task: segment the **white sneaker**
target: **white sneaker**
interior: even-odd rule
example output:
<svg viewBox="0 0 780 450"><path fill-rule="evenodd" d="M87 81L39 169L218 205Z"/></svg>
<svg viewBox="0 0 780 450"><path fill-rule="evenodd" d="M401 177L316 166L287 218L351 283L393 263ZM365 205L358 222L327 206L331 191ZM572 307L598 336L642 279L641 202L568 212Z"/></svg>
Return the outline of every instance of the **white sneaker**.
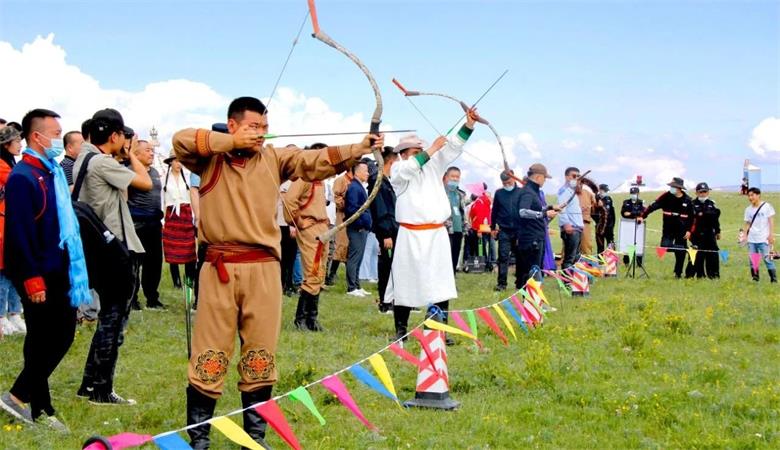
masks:
<svg viewBox="0 0 780 450"><path fill-rule="evenodd" d="M370 292L365 290L361 288L358 290L361 291L364 296L370 296L371 294Z"/></svg>
<svg viewBox="0 0 780 450"><path fill-rule="evenodd" d="M18 314L9 315L8 321L14 326L19 334L26 334L27 330L25 322L21 317L22 316Z"/></svg>
<svg viewBox="0 0 780 450"><path fill-rule="evenodd" d="M9 336L17 333L16 327L5 317L0 317L0 331L1 329L4 336Z"/></svg>
<svg viewBox="0 0 780 450"><path fill-rule="evenodd" d="M366 295L361 290L357 289L355 290L354 290L347 292L347 296L348 295L356 297L365 297Z"/></svg>

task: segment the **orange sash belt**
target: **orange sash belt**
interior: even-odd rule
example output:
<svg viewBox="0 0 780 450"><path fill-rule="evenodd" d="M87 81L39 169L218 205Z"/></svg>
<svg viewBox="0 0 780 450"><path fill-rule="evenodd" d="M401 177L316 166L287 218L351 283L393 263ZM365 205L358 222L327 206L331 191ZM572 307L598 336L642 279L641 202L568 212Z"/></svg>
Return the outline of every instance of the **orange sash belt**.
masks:
<svg viewBox="0 0 780 450"><path fill-rule="evenodd" d="M207 249L206 253L205 260L215 266L217 270L219 279L224 284L229 282L229 275L225 267L224 263L249 263L275 261L276 257L271 252L268 248L263 247L236 245L218 245L210 244Z"/></svg>
<svg viewBox="0 0 780 450"><path fill-rule="evenodd" d="M437 223L419 224L399 223L400 226L411 230L428 230L441 228L445 226L443 223Z"/></svg>

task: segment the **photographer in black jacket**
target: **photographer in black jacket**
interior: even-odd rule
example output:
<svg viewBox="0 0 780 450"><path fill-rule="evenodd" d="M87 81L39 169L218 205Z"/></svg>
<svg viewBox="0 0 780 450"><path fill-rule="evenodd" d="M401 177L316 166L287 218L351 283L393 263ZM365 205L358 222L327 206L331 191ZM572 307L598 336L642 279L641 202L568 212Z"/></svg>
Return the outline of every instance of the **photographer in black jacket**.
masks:
<svg viewBox="0 0 780 450"><path fill-rule="evenodd" d="M385 293L390 275L392 264L394 248L399 226L395 218L396 195L389 179L391 166L399 157L393 147L385 146L382 154L384 163L382 184L376 197L370 206L373 225L372 229L380 245L380 252L378 264L379 311L383 313L389 312L392 308L392 304L385 301ZM376 178L369 181L369 190L373 189Z"/></svg>

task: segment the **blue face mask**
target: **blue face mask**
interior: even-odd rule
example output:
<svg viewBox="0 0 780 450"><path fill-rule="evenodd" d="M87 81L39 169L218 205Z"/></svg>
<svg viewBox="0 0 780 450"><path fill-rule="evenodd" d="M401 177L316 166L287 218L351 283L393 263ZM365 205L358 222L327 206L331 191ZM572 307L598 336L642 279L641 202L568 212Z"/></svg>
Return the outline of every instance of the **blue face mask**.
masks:
<svg viewBox="0 0 780 450"><path fill-rule="evenodd" d="M510 192L513 190L514 190L515 186L513 185L509 186L503 186L503 189Z"/></svg>
<svg viewBox="0 0 780 450"><path fill-rule="evenodd" d="M59 139L53 138L55 139L51 139L51 147L44 150L46 155L48 159L54 159L58 157L64 153L64 143L63 139Z"/></svg>
<svg viewBox="0 0 780 450"><path fill-rule="evenodd" d="M459 184L458 181L454 181L450 180L447 182L447 186L452 189L457 189Z"/></svg>

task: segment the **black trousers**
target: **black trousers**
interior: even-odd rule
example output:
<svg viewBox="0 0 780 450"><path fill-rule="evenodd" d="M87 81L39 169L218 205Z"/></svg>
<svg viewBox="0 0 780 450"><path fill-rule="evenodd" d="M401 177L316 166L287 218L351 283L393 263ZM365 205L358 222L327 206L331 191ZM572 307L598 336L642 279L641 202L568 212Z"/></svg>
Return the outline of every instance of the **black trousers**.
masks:
<svg viewBox="0 0 780 450"><path fill-rule="evenodd" d="M148 305L159 303L159 286L161 278L163 257L162 240L162 225L159 220L151 220L147 221L143 219L134 218L136 232L144 248L145 253L141 255L139 265L140 275L136 281L135 295L133 299L134 303L138 301L138 291L142 289Z"/></svg>
<svg viewBox="0 0 780 450"><path fill-rule="evenodd" d="M124 340L124 332L129 318L131 297L127 298L120 298L109 290L103 292L99 292L101 300L101 309L98 316L98 324L89 349L82 380L82 388L94 388L96 394L106 395L113 391L113 382L118 356L118 351ZM134 254L133 264L138 264L139 256Z"/></svg>
<svg viewBox="0 0 780 450"><path fill-rule="evenodd" d="M515 285L519 290L531 276L531 271L534 266L541 269L543 262L545 246L545 242L543 240L539 241L523 242L518 243L518 247L516 253L516 280Z"/></svg>
<svg viewBox="0 0 780 450"><path fill-rule="evenodd" d="M610 227L609 223L602 234L596 233L596 237L597 251L600 255L610 244L614 244L614 223Z"/></svg>
<svg viewBox="0 0 780 450"><path fill-rule="evenodd" d="M677 278L681 278L687 253L687 245L686 241L682 235L676 236L662 235L661 247L667 248L669 252L673 253L675 257L674 273Z"/></svg>
<svg viewBox="0 0 780 450"><path fill-rule="evenodd" d="M563 251L561 268L565 269L572 266L580 260L580 244L582 236L582 231L578 230L573 231L571 234L566 233L563 228L560 228L563 245Z"/></svg>
<svg viewBox="0 0 780 450"><path fill-rule="evenodd" d="M452 265L454 273L457 269L463 238L463 232L454 232L449 234L451 249Z"/></svg>
<svg viewBox="0 0 780 450"><path fill-rule="evenodd" d="M298 249L296 239L290 235L290 226L280 226L282 236L281 241L281 273L283 290L292 289L294 285L293 278L293 269Z"/></svg>
<svg viewBox="0 0 780 450"><path fill-rule="evenodd" d="M380 303L385 303L385 292L390 278L393 258L393 251L385 248L383 240L379 240L380 250L378 261L378 286ZM393 245L397 241L393 238Z"/></svg>
<svg viewBox="0 0 780 450"><path fill-rule="evenodd" d="M693 278L691 277L702 278L707 277L712 279L719 278L719 249L715 236L706 236L694 240L692 243L699 251L693 264L689 261L686 267L686 278Z"/></svg>
<svg viewBox="0 0 780 450"><path fill-rule="evenodd" d="M197 278L198 272L198 265L196 261L184 264L185 268L185 278L193 282ZM183 286L180 273L179 264L169 264L172 279L174 286Z"/></svg>
<svg viewBox="0 0 780 450"><path fill-rule="evenodd" d="M76 309L71 307L68 293L69 287L68 274L68 272L44 276L46 287L46 301L42 303L31 303L22 284L16 286L24 308L27 331L23 348L24 364L10 391L16 398L30 405L33 418L37 418L44 412L49 415L56 414L51 402L48 379L68 351L73 341L76 327Z"/></svg>
<svg viewBox="0 0 780 450"><path fill-rule="evenodd" d="M359 269L362 262L365 251L366 243L368 235L368 230L362 229L360 230L347 228L347 232L349 240L347 267L347 278L348 292L355 290L360 289Z"/></svg>
<svg viewBox="0 0 780 450"><path fill-rule="evenodd" d="M501 229L498 233L498 270L497 285L502 286L507 286L507 281L510 258L512 251L516 255L519 253L517 247L517 233L513 230L507 230ZM518 263L515 266L515 284L518 284Z"/></svg>

